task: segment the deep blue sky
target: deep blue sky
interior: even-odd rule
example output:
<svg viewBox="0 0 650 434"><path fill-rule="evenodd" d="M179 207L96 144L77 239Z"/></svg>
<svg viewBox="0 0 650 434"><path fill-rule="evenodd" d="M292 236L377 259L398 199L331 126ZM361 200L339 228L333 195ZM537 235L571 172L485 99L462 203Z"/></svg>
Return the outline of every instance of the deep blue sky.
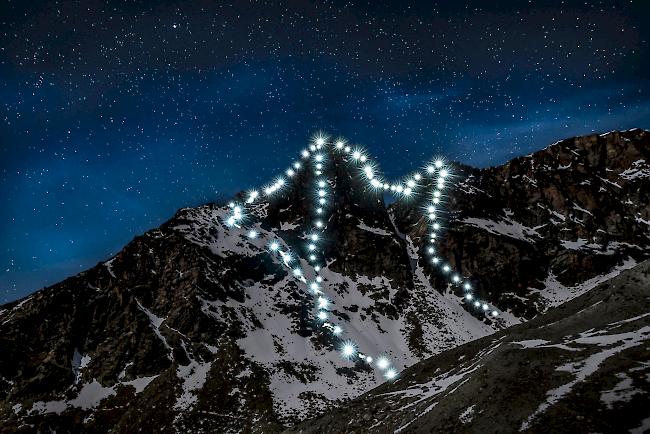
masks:
<svg viewBox="0 0 650 434"><path fill-rule="evenodd" d="M567 136L635 127L650 128L650 53L647 45L650 11L646 1L502 1L394 2L392 7L343 2L292 1L272 6L264 3L196 1L103 2L94 0L55 2L4 1L0 8L0 303L12 300L109 258L134 236L163 222L178 208L216 200L268 180L298 152L312 133L320 128L366 145L389 175L398 175L437 153L476 166L496 165Z"/></svg>

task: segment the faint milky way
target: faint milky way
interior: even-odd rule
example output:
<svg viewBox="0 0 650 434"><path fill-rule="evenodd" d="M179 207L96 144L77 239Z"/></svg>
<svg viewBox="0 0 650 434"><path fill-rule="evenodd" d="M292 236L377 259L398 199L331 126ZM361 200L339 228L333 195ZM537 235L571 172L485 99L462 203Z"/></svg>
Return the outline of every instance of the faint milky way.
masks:
<svg viewBox="0 0 650 434"><path fill-rule="evenodd" d="M392 7L344 2L163 2L138 4L92 1L78 2L7 1L0 6L0 65L1 121L0 302L9 301L106 259L135 235L164 222L177 208L225 198L238 190L268 182L318 129L339 133L370 148L388 175L400 174L435 154L478 166L498 164L568 136L599 131L650 126L650 54L647 48L649 7L645 1L592 1L397 2Z"/></svg>

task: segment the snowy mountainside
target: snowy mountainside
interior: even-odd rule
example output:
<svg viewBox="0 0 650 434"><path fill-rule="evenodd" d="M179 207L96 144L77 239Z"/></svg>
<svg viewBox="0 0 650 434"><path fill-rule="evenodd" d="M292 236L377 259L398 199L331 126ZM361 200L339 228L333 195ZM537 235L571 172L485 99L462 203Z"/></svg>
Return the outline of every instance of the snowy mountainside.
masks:
<svg viewBox="0 0 650 434"><path fill-rule="evenodd" d="M531 433L544 432L573 433L578 432L641 433L650 431L650 408L647 404L650 397L650 262L646 261L577 298L530 321L434 356L407 369L397 381L385 384L315 420L310 420L293 428L291 432L307 433L370 432L378 433L521 432Z"/></svg>
<svg viewBox="0 0 650 434"><path fill-rule="evenodd" d="M316 316L313 296L291 270L298 263L307 282L315 276L304 249L315 196L310 172L301 172L273 199L248 206L242 227L227 224L232 209L226 204L181 209L169 222L134 239L114 257L93 268L0 309L0 432L43 431L130 432L135 429L165 431L276 432L356 397L385 381L370 365L341 358L340 348L349 339L366 355L388 357L398 371L431 356L494 333L581 294L648 256L648 181L639 162L649 151L647 132L638 130L572 139L499 167L479 170L458 166L444 202L448 209L436 252L472 281L479 296L501 310L496 319L475 308L429 259L422 241L427 228L418 199L386 206L381 195L367 194L367 182L333 153L328 170L331 212L324 223L322 287L330 305L328 313L344 330L339 338L326 333ZM614 195L573 185L602 178L618 183L625 192ZM563 158L577 149L583 163L564 168ZM270 254L268 245L275 241L292 259ZM575 222L576 204L595 216ZM535 183L513 184L523 170ZM563 163L538 165L548 159ZM591 155L612 154L603 160Z"/></svg>

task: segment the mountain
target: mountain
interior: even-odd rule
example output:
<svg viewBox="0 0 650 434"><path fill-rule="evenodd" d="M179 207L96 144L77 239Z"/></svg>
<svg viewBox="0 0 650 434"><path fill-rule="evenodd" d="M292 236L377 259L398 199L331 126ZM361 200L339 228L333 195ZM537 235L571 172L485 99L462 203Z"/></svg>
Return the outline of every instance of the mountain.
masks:
<svg viewBox="0 0 650 434"><path fill-rule="evenodd" d="M532 432L576 433L583 432L618 433L624 432L641 433L650 430L650 292L650 261L646 261L577 298L529 321L437 355L406 369L395 382L386 383L314 421L309 421L291 430L302 433L375 432L379 433Z"/></svg>
<svg viewBox="0 0 650 434"><path fill-rule="evenodd" d="M376 365L377 356L387 356L397 372L431 356L505 329L576 297L650 256L650 166L650 135L641 129L564 140L536 153L494 168L478 169L453 164L438 213L444 217L434 250L441 263L433 264L425 241L431 226L423 207L432 200L428 194L416 194L387 206L382 195L369 188L368 178L352 154L330 147L318 153L326 159L321 175L314 174L311 158L298 160L305 167L267 187L272 200L249 201L251 194L242 192L234 201L242 206L241 223L232 224L235 205L214 204L182 209L164 225L137 237L109 261L0 309L0 431L114 432L149 431L278 431L355 398L385 381ZM308 282L315 282L315 269L305 248L314 225L320 218L323 228L316 253L323 258L320 285L329 303L327 323L320 320ZM341 358L339 349L350 340L358 350L374 357L376 363ZM468 278L474 291L472 301L442 268L445 264ZM316 214L317 180L325 177L326 217ZM422 192L429 192L439 180L425 177L420 182ZM340 337L331 333L334 322L344 329ZM281 256L268 248L275 241Z"/></svg>

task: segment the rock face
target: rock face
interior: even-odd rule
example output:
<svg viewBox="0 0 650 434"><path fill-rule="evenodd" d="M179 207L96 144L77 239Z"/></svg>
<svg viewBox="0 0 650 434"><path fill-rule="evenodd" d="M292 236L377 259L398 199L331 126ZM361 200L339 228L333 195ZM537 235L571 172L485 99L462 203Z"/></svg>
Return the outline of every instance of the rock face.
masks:
<svg viewBox="0 0 650 434"><path fill-rule="evenodd" d="M427 196L386 206L381 195L368 193L367 182L342 155L328 153L328 211L320 253L325 257L322 287L331 303L330 317L345 329L341 339L326 332L317 318L312 295L290 269L299 263L307 279L313 279L313 268L306 261L305 241L314 219L315 180L310 171L302 171L270 201L252 205L246 211L244 227L227 225L230 207L213 204L180 210L169 222L133 240L112 259L23 300L0 306L0 432L40 432L224 431L274 432L319 414L380 384L383 380L370 366L341 359L338 350L347 338L369 355L387 355L400 370L425 358L495 332L580 295L650 255L650 167L650 136L642 130L570 139L502 166L483 170L454 166L455 187L448 188L446 227L436 253L471 279L481 297L504 311L496 320L473 308L429 261L422 242L427 230L421 208ZM290 267L267 248L273 240L294 257Z"/></svg>
<svg viewBox="0 0 650 434"><path fill-rule="evenodd" d="M427 433L482 432L599 432L603 433L646 432L650 427L650 268L649 260L575 299L528 322L463 345L410 367L394 382L385 384L316 420L294 427L291 432L309 433L418 432Z"/></svg>

